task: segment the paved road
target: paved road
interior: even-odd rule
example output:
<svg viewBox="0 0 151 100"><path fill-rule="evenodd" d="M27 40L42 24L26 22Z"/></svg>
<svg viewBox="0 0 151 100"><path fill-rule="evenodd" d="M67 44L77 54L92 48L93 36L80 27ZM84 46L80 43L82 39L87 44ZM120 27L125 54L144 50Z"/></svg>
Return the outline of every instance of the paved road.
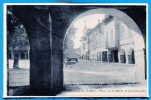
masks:
<svg viewBox="0 0 151 100"><path fill-rule="evenodd" d="M65 66L64 69L64 83L67 84L106 84L106 83L108 84L124 82L132 82L135 78L135 74L134 70L135 66L133 65L114 64L108 64L92 63L81 62L74 64ZM9 72L9 85L12 86L16 86L29 85L29 69L10 69Z"/></svg>
<svg viewBox="0 0 151 100"><path fill-rule="evenodd" d="M102 64L101 63L85 62L77 62L79 63L68 65L67 64L64 68L64 80L65 84L104 84L121 83L121 82L124 83L134 82L135 80L135 67L134 65L116 64L110 64L106 63Z"/></svg>
<svg viewBox="0 0 151 100"><path fill-rule="evenodd" d="M57 96L61 96L84 96L88 95L92 97L93 96L111 96L114 92L119 95L116 96L118 96L125 94L121 92L120 93L120 94L115 91L119 90L117 91L124 90L122 91L133 90L137 90L142 92L139 92L139 96L141 95L145 95L143 91L147 90L146 89L145 85L145 81L143 84L138 84L130 83L134 81L135 79L135 70L134 72L135 66L133 65L113 64L109 64L93 63L80 62L78 63L64 66L64 79L65 91L64 91ZM16 86L22 86L29 85L29 69L9 69L9 86L13 87ZM131 93L131 95L136 95L135 93Z"/></svg>
<svg viewBox="0 0 151 100"><path fill-rule="evenodd" d="M8 73L9 79L9 86L13 87L14 86L22 86L29 85L29 69L9 69L9 75Z"/></svg>

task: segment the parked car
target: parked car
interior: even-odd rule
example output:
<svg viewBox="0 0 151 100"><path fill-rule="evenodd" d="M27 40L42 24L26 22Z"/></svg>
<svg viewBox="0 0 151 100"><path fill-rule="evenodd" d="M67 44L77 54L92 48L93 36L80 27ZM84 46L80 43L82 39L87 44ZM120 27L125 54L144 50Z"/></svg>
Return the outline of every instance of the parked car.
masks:
<svg viewBox="0 0 151 100"><path fill-rule="evenodd" d="M70 64L74 64L78 62L78 58L67 58L67 62L65 63Z"/></svg>

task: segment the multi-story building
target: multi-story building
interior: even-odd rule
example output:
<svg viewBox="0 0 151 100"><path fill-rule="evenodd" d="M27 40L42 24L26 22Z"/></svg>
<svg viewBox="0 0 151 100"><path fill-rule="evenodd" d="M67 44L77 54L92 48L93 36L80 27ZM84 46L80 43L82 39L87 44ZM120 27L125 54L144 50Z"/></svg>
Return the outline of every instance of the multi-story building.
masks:
<svg viewBox="0 0 151 100"><path fill-rule="evenodd" d="M85 52L85 56L87 53L89 60L104 62L124 63L133 64L135 63L134 41L133 34L134 34L132 30L125 24L119 19L116 18L112 16L107 16L103 21L98 23L95 28L92 29L87 32L83 40L82 41L83 45L81 46L86 48L82 48L83 52L85 50L87 50L88 53ZM83 54L84 56L84 53Z"/></svg>

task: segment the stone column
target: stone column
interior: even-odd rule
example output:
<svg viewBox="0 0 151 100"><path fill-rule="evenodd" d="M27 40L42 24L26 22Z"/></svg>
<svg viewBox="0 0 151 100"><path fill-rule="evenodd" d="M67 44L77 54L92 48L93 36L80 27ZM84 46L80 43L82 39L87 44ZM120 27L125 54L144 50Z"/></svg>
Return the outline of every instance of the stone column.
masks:
<svg viewBox="0 0 151 100"><path fill-rule="evenodd" d="M30 57L29 52L29 48L27 51L27 58L29 61L29 55Z"/></svg>
<svg viewBox="0 0 151 100"><path fill-rule="evenodd" d="M14 8L14 13L23 23L25 27L29 38L30 48L30 91L30 95L34 96L35 95L40 95L38 96L47 95L56 95L57 92L61 91L61 89L56 87L64 85L63 84L63 83L57 81L60 80L61 80L62 76L60 76L60 72L56 71L59 70L60 70L57 66L61 64L55 62L55 59L58 59L57 53L63 51L58 51L57 46L55 50L55 42L57 41L56 38L52 37L52 29L51 31L52 25L52 21L50 17L50 10L44 7L40 8L39 9L37 5L36 8L33 6L18 6L14 7ZM52 40L54 44L52 47ZM64 65L60 66L63 67L63 66Z"/></svg>
<svg viewBox="0 0 151 100"><path fill-rule="evenodd" d="M11 61L14 57L14 55L12 50L10 50L11 57Z"/></svg>
<svg viewBox="0 0 151 100"><path fill-rule="evenodd" d="M63 90L63 44L64 36L68 27L68 23L66 23L66 20L68 20L64 18L67 18L63 16L63 11L62 9L64 8L50 7L50 11L52 20L52 49L51 66L52 66L51 69L51 91L52 89L54 94L58 93L58 92Z"/></svg>
<svg viewBox="0 0 151 100"><path fill-rule="evenodd" d="M51 36L53 37L52 41L53 45L52 46L52 51L51 64L52 68L51 66L51 84L52 82L51 86L51 90L54 90L52 91L54 95L55 94L62 90L63 88L63 51L62 44L63 46L62 42L63 43L61 38L60 38L55 35Z"/></svg>
<svg viewBox="0 0 151 100"><path fill-rule="evenodd" d="M102 50L100 53L100 58L101 62L100 60L101 64L103 62L102 59Z"/></svg>
<svg viewBox="0 0 151 100"><path fill-rule="evenodd" d="M51 91L54 91L52 90L51 89L51 67L52 67L51 63L51 59L52 53L51 55L52 50L51 43L52 37L50 37L51 33L51 23L49 19L49 11L45 10L42 10L32 9L32 13L30 13L30 22L27 26L27 32L29 36L30 50L30 86L33 93L33 94L38 95L52 95Z"/></svg>
<svg viewBox="0 0 151 100"><path fill-rule="evenodd" d="M118 63L121 63L120 52L119 50L118 55Z"/></svg>
<svg viewBox="0 0 151 100"><path fill-rule="evenodd" d="M126 64L129 64L128 57L127 49L125 52Z"/></svg>
<svg viewBox="0 0 151 100"><path fill-rule="evenodd" d="M27 58L28 54L26 50L25 52L25 60L29 59L28 58L28 56Z"/></svg>
<svg viewBox="0 0 151 100"><path fill-rule="evenodd" d="M109 51L107 51L107 62L110 63L109 58Z"/></svg>

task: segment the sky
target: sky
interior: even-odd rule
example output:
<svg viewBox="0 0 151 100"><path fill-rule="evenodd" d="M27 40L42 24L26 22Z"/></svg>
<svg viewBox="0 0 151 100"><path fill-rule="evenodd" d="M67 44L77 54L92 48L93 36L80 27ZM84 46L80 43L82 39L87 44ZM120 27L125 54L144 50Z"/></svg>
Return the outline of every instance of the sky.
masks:
<svg viewBox="0 0 151 100"><path fill-rule="evenodd" d="M74 47L75 49L80 48L81 44L80 39L81 41L82 36L83 37L86 30L85 29L86 26L87 28L86 29L93 29L97 24L101 23L104 18L105 18L105 14L93 14L91 15L85 16L79 19L77 19L71 27L73 27L77 29L75 33L73 41L74 45Z"/></svg>

